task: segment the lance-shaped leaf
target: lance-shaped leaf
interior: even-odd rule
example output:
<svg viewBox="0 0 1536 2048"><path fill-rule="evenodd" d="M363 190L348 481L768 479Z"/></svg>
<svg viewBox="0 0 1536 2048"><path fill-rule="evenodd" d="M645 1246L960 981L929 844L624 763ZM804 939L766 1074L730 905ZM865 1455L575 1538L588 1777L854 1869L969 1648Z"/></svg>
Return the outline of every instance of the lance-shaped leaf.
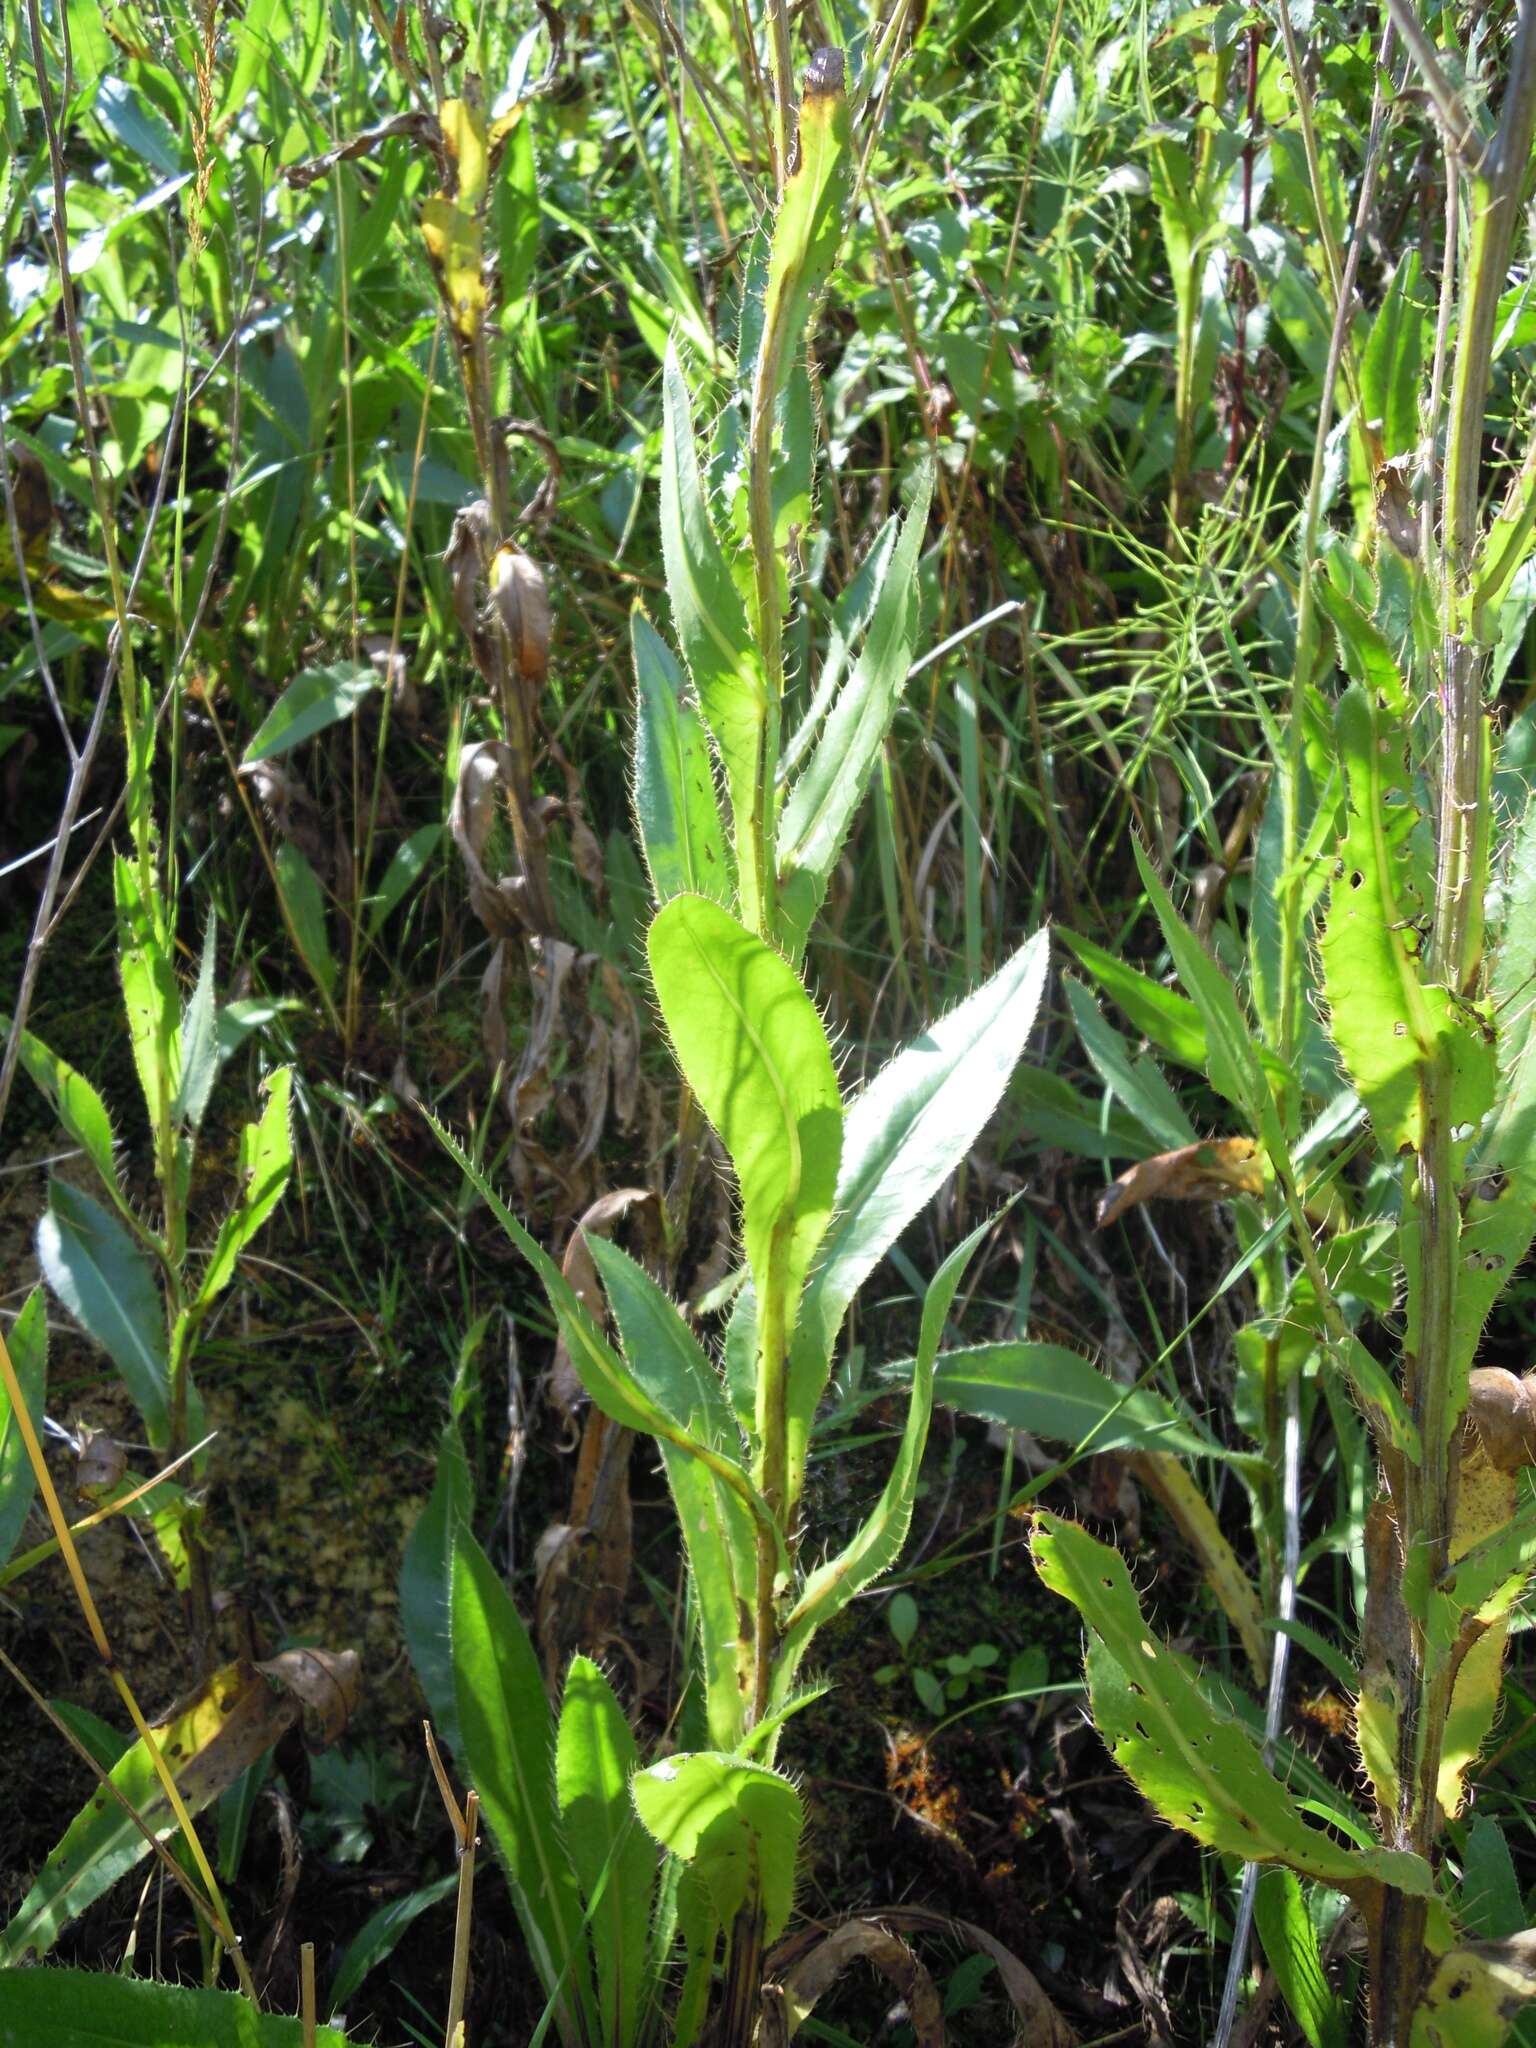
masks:
<svg viewBox="0 0 1536 2048"><path fill-rule="evenodd" d="M30 2048L46 2042L49 2048L311 2048L347 2048L346 2036L328 2025L307 2034L302 2020L262 2013L240 1994L170 1986L108 1972L50 1968L0 1971L0 2048Z"/></svg>
<svg viewBox="0 0 1536 2048"><path fill-rule="evenodd" d="M298 1696L275 1687L261 1669L238 1662L216 1671L181 1709L151 1730L189 1815L194 1817L261 1756L301 1715ZM0 1940L0 1964L10 1967L46 1955L69 1919L76 1917L149 1852L149 1839L119 1799L100 1786L54 1848ZM109 1773L111 1784L157 1840L178 1828L146 1745L140 1740L127 1749Z"/></svg>
<svg viewBox="0 0 1536 2048"><path fill-rule="evenodd" d="M662 1407L653 1385L641 1381L607 1340L557 1264L507 1208L483 1172L441 1125L429 1118L434 1134L487 1204L503 1231L537 1273L578 1377L597 1407L619 1425L654 1437L703 1462L739 1498L754 1521L770 1532L774 1527L765 1505L738 1462L730 1454L691 1435L685 1424Z"/></svg>
<svg viewBox="0 0 1536 2048"><path fill-rule="evenodd" d="M930 1285L924 1299L906 1423L893 1468L875 1508L844 1550L812 1572L797 1604L784 1625L775 1674L775 1701L784 1702L814 1633L895 1562L906 1539L933 1407L935 1362L949 1310L972 1255L993 1224L991 1219L977 1228L946 1259Z"/></svg>
<svg viewBox="0 0 1536 2048"><path fill-rule="evenodd" d="M1105 1085L1159 1145L1173 1151L1196 1142L1196 1133L1176 1096L1152 1058L1135 1056L1123 1035L1110 1024L1090 992L1069 976L1063 979L1070 1011L1088 1060Z"/></svg>
<svg viewBox="0 0 1536 2048"><path fill-rule="evenodd" d="M121 1222L90 1197L64 1181L50 1182L48 1206L37 1227L37 1252L44 1276L63 1304L113 1360L145 1422L151 1442L162 1447L169 1438L169 1374L164 1307L152 1268Z"/></svg>
<svg viewBox="0 0 1536 2048"><path fill-rule="evenodd" d="M630 620L638 702L634 740L634 806L645 859L658 905L683 892L707 895L729 906L735 893L730 859L720 818L708 740L702 722L684 697L682 677L674 657L638 607Z"/></svg>
<svg viewBox="0 0 1536 2048"><path fill-rule="evenodd" d="M668 1758L635 1775L631 1783L635 1806L644 1824L669 1852L692 1866L721 1922L728 1926L744 1903L755 1896L764 1915L766 1940L773 1941L786 1925L792 1904L798 1845L804 1817L800 1796L788 1779L767 1767L715 1752L697 1752Z"/></svg>
<svg viewBox="0 0 1536 2048"><path fill-rule="evenodd" d="M124 1206L113 1155L113 1133L109 1112L92 1084L30 1032L22 1031L19 1041L20 1063L48 1103L71 1139L85 1152L115 1203ZM0 1014L0 1040L9 1035L13 1020Z"/></svg>
<svg viewBox="0 0 1536 2048"><path fill-rule="evenodd" d="M501 1580L468 1530L461 1529L453 1553L451 1641L462 1748L459 1760L479 1799L511 1888L515 1910L546 1998L555 2004L562 2039L573 2044L597 2036L595 2002L581 1901L568 1847L561 1834L555 1794L555 1730L537 1654Z"/></svg>
<svg viewBox="0 0 1536 2048"><path fill-rule="evenodd" d="M911 664L920 623L921 599L916 563L926 532L933 477L932 468L925 466L906 515L889 572L884 581L859 656L827 718L822 735L786 801L778 835L778 862L785 910L801 946L819 906L889 730Z"/></svg>
<svg viewBox="0 0 1536 2048"><path fill-rule="evenodd" d="M709 1740L724 1751L739 1748L745 1731L746 1710L751 1701L755 1654L751 1618L756 1604L758 1526L741 1496L705 1463L664 1440L659 1446L688 1559L693 1595L698 1611L698 1652L705 1688L705 1711Z"/></svg>
<svg viewBox="0 0 1536 2048"><path fill-rule="evenodd" d="M281 1199L287 1187L292 1161L290 1118L292 1069L278 1068L267 1082L268 1098L260 1118L244 1127L240 1142L238 1166L240 1186L233 1209L221 1227L199 1291L199 1303L210 1304L233 1277L238 1256L249 1245Z"/></svg>
<svg viewBox="0 0 1536 2048"><path fill-rule="evenodd" d="M673 899L655 919L646 941L657 995L683 1071L731 1158L741 1190L744 1246L755 1283L759 1324L790 1332L805 1277L832 1213L841 1153L842 1113L836 1075L821 1019L795 968L711 900L690 895ZM758 1431L765 1436L766 1374L759 1388Z"/></svg>
<svg viewBox="0 0 1536 2048"><path fill-rule="evenodd" d="M735 1425L719 1375L676 1307L648 1273L616 1245L594 1230L584 1233L585 1244L601 1278L627 1362L637 1378L647 1385L660 1406L693 1437L716 1447L734 1447Z"/></svg>
<svg viewBox="0 0 1536 2048"><path fill-rule="evenodd" d="M1286 2003L1311 2048L1349 2048L1349 2016L1345 2002L1331 1989L1325 1976L1317 1936L1300 1883L1292 1872L1273 1866L1261 1873L1255 1897L1255 1922L1265 1955Z"/></svg>
<svg viewBox="0 0 1536 2048"><path fill-rule="evenodd" d="M200 1127L220 1065L217 1009L214 992L217 946L217 918L210 910L197 981L182 1017L180 1039L180 1077L172 1114L178 1124L194 1132Z"/></svg>
<svg viewBox="0 0 1536 2048"><path fill-rule="evenodd" d="M628 1790L640 1756L624 1713L604 1675L590 1659L579 1655L572 1660L565 1680L556 1744L556 1788L563 1833L585 1902L594 1958L603 2041L627 2048L639 2039L646 2015L648 1962L652 1898L660 1860L655 1843L637 1821Z"/></svg>
<svg viewBox="0 0 1536 2048"><path fill-rule="evenodd" d="M842 50L818 49L806 73L798 129L798 163L785 188L773 229L757 357L752 370L752 406L754 417L770 412L783 388L817 299L826 286L839 250L854 173Z"/></svg>
<svg viewBox="0 0 1536 2048"><path fill-rule="evenodd" d="M792 1350L789 1395L790 1470L797 1475L802 1468L815 1411L827 1384L836 1336L857 1289L966 1155L999 1103L1035 1022L1049 967L1048 935L1043 931L1033 936L984 984L890 1059L848 1109L833 1219L803 1301Z"/></svg>
<svg viewBox="0 0 1536 2048"><path fill-rule="evenodd" d="M131 1048L151 1126L156 1132L167 1125L180 1077L180 1001L172 960L156 906L144 897L138 867L120 855L114 864L118 956Z"/></svg>
<svg viewBox="0 0 1536 2048"><path fill-rule="evenodd" d="M6 1386L0 1382L0 1566L7 1561L18 1539L35 1491L35 1474ZM41 1437L47 1370L46 1300L41 1286L33 1287L9 1331L8 1349L34 1431Z"/></svg>
<svg viewBox="0 0 1536 2048"><path fill-rule="evenodd" d="M1032 1543L1036 1565L1045 1584L1075 1605L1092 1635L1088 1671L1093 1718L1111 1752L1159 1814L1205 1845L1252 1862L1279 1864L1351 1894L1376 1881L1420 1896L1428 1896L1433 1885L1427 1863L1407 1851L1363 1850L1343 1844L1305 1820L1287 1790L1266 1765L1254 1738L1197 1677L1189 1662L1155 1638L1148 1628L1122 1556L1073 1523L1043 1512L1036 1515Z"/></svg>
<svg viewBox="0 0 1536 2048"><path fill-rule="evenodd" d="M472 1482L457 1426L451 1422L442 1430L433 1489L405 1544L399 1583L399 1608L402 1633L436 1728L457 1754L462 1748L453 1675L450 1623L453 1551L460 1527L469 1527L473 1505Z"/></svg>
<svg viewBox="0 0 1536 2048"><path fill-rule="evenodd" d="M352 716L367 696L380 685L380 672L370 665L344 662L322 669L305 669L284 689L248 745L243 758L243 765L278 758L330 726Z"/></svg>
<svg viewBox="0 0 1536 2048"><path fill-rule="evenodd" d="M725 775L731 808L744 915L756 919L762 884L753 865L760 757L767 706L767 686L741 597L710 518L699 467L688 389L674 349L669 346L663 377L663 439L661 485L661 528L668 593L679 644Z"/></svg>
<svg viewBox="0 0 1536 2048"><path fill-rule="evenodd" d="M1224 1456L1223 1447L1197 1428L1153 1388L1118 1384L1080 1355L1056 1344L1010 1341L955 1349L939 1360L934 1399L957 1410L1075 1447L1084 1446L1098 1452L1125 1448L1184 1452L1196 1456Z"/></svg>

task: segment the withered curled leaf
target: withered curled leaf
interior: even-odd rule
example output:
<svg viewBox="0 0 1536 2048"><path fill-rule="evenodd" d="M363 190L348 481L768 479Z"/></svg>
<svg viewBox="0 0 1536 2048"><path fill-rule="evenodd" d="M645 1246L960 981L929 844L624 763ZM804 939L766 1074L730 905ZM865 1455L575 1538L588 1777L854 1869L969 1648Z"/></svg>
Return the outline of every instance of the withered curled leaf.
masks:
<svg viewBox="0 0 1536 2048"><path fill-rule="evenodd" d="M1254 1139L1238 1137L1200 1142L1137 1161L1106 1188L1099 1197L1094 1221L1100 1231L1137 1205L1150 1200L1217 1201L1240 1195L1260 1196L1264 1191L1263 1168Z"/></svg>

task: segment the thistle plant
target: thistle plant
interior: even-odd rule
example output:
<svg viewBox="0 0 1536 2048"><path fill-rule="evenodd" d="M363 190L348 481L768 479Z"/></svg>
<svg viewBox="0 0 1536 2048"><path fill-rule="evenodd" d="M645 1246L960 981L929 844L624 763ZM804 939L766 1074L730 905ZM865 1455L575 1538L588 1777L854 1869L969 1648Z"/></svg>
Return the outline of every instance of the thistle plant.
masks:
<svg viewBox="0 0 1536 2048"><path fill-rule="evenodd" d="M932 483L925 472L834 610L834 635L803 725L786 743L785 615L792 602L789 523L811 500L812 398L802 359L807 329L837 258L853 184L852 118L840 51L813 59L799 111L796 165L750 256L735 383L718 407L718 459L700 446L701 393L674 349L664 367L661 514L668 598L682 665L644 613L635 614L635 817L657 904L646 942L650 975L680 1077L719 1137L739 1190L742 1274L719 1357L645 1267L593 1232L586 1242L605 1293L613 1340L472 1160L458 1152L465 1172L539 1276L571 1360L595 1406L659 1447L687 1553L698 1749L640 1767L619 1706L595 1666L576 1660L555 1722L521 1623L483 1555L446 1505L434 1520L449 1644L445 1661L428 1635L417 1661L489 1820L563 2042L695 2040L711 2012L714 2042L747 2044L764 2009L763 1961L793 1902L802 1807L796 1788L773 1765L783 1724L824 1690L805 1676L816 1633L898 1558L912 1514L946 1317L986 1224L947 1258L925 1293L905 1427L880 1501L841 1553L820 1559L805 1520L805 1475L813 1425L856 1290L963 1158L998 1102L1035 1021L1048 963L1043 933L848 1098L801 964L811 926L893 720L921 627L919 566ZM669 2021L657 1998L676 1929L688 1966ZM599 1813L606 1854L577 1846ZM717 519L704 475L722 477Z"/></svg>
<svg viewBox="0 0 1536 2048"><path fill-rule="evenodd" d="M1152 1633L1117 1553L1060 1515L1036 1515L1033 1552L1045 1582L1077 1606L1087 1628L1091 1710L1111 1751L1162 1816L1249 1870L1268 1867L1258 1925L1278 1982L1336 2031L1349 2023L1327 1986L1299 1886L1322 1887L1349 1899L1367 1936L1370 2039L1381 2048L1500 2043L1536 1986L1536 1931L1474 1940L1446 1838L1497 1710L1505 1635L1536 1550L1521 1474L1536 1457L1529 1386L1477 1357L1485 1322L1536 1234L1536 1133L1528 985L1536 904L1536 830L1530 810L1506 833L1491 795L1496 748L1488 699L1501 596L1532 547L1535 463L1527 454L1491 516L1481 509L1495 324L1512 254L1536 120L1536 29L1521 17L1494 124L1449 83L1450 64L1403 0L1392 0L1382 66L1399 38L1441 122L1447 177L1465 212L1465 241L1449 248L1429 391L1418 392L1418 331L1375 348L1397 406L1423 402L1422 550L1406 520L1387 517L1353 549L1325 529L1319 511L1334 378L1354 320L1354 253L1338 281L1333 346L1303 540L1290 731L1279 739L1255 868L1246 998L1186 924L1139 847L1141 877L1185 997L1073 942L1090 973L1170 1058L1202 1065L1239 1132L1189 1154L1226 1178L1259 1312L1238 1343L1274 1468L1296 1469L1302 1432L1326 1416L1348 1447L1366 1429L1378 1482L1365 1521L1353 1727L1373 1803L1366 1811L1319 1784L1281 1738L1276 1690L1263 1745L1212 1683ZM1091 1059L1143 1118L1171 1099L1149 1062L1139 1068L1081 990L1073 1005ZM1282 1558L1280 1490L1263 1466L1245 1471L1268 1548L1268 1612L1293 1625L1296 1545ZM1368 1313L1389 1317L1401 1277L1399 1358L1379 1358L1360 1334ZM1305 72L1282 5L1295 89L1306 112ZM1358 247L1376 166L1368 162L1355 234ZM1362 1149L1375 1165L1365 1178L1346 1170Z"/></svg>

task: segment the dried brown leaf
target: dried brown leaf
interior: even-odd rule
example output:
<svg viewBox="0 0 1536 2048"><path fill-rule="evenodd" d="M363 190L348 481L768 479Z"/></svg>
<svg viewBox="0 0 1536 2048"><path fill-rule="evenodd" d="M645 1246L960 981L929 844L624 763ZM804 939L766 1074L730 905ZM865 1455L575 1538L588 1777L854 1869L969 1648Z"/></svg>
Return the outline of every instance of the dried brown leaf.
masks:
<svg viewBox="0 0 1536 2048"><path fill-rule="evenodd" d="M357 1705L360 1688L360 1657L352 1650L336 1652L318 1648L301 1648L284 1651L254 1667L303 1710L306 1739L312 1747L323 1747L341 1738Z"/></svg>
<svg viewBox="0 0 1536 2048"><path fill-rule="evenodd" d="M1101 1231L1137 1205L1151 1200L1216 1201L1239 1195L1263 1195L1263 1168L1255 1141L1245 1136L1200 1142L1137 1161L1106 1188L1098 1199L1094 1226Z"/></svg>

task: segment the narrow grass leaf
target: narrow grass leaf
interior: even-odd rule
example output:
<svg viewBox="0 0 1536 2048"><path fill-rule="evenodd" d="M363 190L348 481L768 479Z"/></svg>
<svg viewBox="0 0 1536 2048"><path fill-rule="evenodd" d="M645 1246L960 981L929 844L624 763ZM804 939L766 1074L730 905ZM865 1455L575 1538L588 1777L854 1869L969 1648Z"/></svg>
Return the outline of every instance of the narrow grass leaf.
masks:
<svg viewBox="0 0 1536 2048"><path fill-rule="evenodd" d="M324 893L314 868L291 840L283 842L275 857L277 885L300 951L311 977L328 999L334 995L338 970L329 940Z"/></svg>
<svg viewBox="0 0 1536 2048"><path fill-rule="evenodd" d="M1197 1134L1172 1090L1153 1061L1135 1057L1123 1036L1110 1025L1090 992L1068 976L1063 983L1074 1024L1091 1065L1118 1102L1135 1117L1158 1147L1171 1150L1197 1142Z"/></svg>

